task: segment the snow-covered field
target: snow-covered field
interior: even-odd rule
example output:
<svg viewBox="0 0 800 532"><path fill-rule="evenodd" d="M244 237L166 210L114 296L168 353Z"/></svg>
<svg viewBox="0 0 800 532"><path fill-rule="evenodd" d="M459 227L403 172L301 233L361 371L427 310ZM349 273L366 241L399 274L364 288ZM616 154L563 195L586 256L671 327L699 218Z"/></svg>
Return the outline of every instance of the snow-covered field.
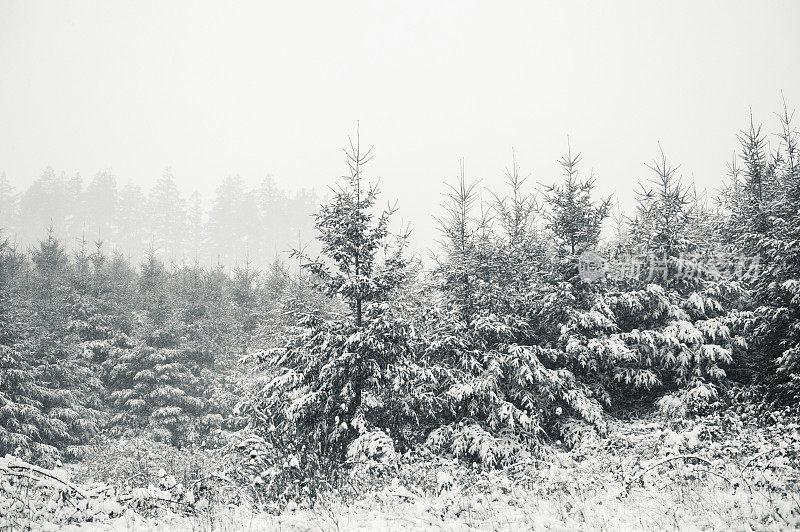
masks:
<svg viewBox="0 0 800 532"><path fill-rule="evenodd" d="M501 470L485 471L442 457L405 457L397 463L353 470L350 476L363 487L346 500L333 494L321 497L315 505L261 506L250 500L235 505L222 503L186 504L186 494L176 498L170 471L154 472L155 484L140 488L87 481L87 464L57 470L55 476L64 480L68 474L78 480L72 491L55 479L47 479L44 470L27 470L11 484L13 467L24 463L7 458L0 464L2 527L11 529L112 530L606 530L753 530L797 528L800 524L800 426L784 418L766 426L745 414L725 413L694 421L666 421L653 417L629 421L613 421L605 438L587 436L570 451L554 446L545 457Z"/></svg>

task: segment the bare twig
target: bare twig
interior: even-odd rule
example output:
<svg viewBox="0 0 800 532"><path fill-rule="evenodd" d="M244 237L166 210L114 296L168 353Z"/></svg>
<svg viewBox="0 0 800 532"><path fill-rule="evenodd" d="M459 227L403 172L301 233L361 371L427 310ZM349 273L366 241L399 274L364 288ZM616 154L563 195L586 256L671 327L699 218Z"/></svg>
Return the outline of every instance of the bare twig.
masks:
<svg viewBox="0 0 800 532"><path fill-rule="evenodd" d="M26 462L8 462L4 463L0 463L0 472L15 476L32 478L31 473L35 473L56 481L62 484L85 498L89 498L89 494L84 490L68 480L64 480L55 475L50 471ZM15 468L21 470L16 472Z"/></svg>
<svg viewBox="0 0 800 532"><path fill-rule="evenodd" d="M637 481L641 480L643 476L652 470L670 462L678 460L688 460L693 459L704 463L713 468L713 464L708 460L696 455L677 455L679 456L670 457L650 466L642 471L629 481L629 485Z"/></svg>

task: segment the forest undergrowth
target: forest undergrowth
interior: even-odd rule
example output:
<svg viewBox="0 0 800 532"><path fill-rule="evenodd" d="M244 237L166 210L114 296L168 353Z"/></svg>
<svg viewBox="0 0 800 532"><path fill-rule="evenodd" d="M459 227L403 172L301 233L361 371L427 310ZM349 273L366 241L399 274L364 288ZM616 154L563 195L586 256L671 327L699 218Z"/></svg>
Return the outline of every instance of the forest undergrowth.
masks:
<svg viewBox="0 0 800 532"><path fill-rule="evenodd" d="M553 442L542 456L492 470L423 449L386 460L344 465L343 485L320 496L314 506L292 503L280 505L258 500L254 493L238 488L232 480L231 464L221 454L183 451L134 440L100 444L87 448L86 460L45 470L9 456L1 460L0 527L12 529L71 530L463 530L629 530L678 529L773 530L800 527L800 426L796 410L765 415L747 404L693 419L676 420L657 412L628 420L610 419L607 437L588 432L571 442Z"/></svg>

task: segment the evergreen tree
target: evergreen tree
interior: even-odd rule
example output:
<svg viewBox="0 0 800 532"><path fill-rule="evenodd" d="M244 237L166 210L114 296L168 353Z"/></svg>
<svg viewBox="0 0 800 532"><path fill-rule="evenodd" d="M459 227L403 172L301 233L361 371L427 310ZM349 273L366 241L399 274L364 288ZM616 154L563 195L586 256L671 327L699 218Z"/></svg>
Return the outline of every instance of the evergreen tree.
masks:
<svg viewBox="0 0 800 532"><path fill-rule="evenodd" d="M260 321L258 311L258 288L259 272L253 269L250 263L248 259L243 266L234 267L232 283L232 297L236 310L236 322L240 330L240 335L241 355L245 355L250 351L251 339Z"/></svg>
<svg viewBox="0 0 800 532"><path fill-rule="evenodd" d="M31 346L23 326L29 317L21 307L18 296L19 287L15 285L15 275L20 267L20 260L9 246L7 240L3 239L0 243L0 453L11 453L18 447L26 447L36 445L47 446L49 437L63 428L63 424L57 422L53 423L42 411L42 402L38 400L38 373L31 359Z"/></svg>
<svg viewBox="0 0 800 532"><path fill-rule="evenodd" d="M538 451L542 440L548 432L557 431L572 414L602 429L603 423L599 403L589 398L589 392L564 365L564 359L555 343L549 344L532 329L537 320L536 311L542 297L542 281L537 266L541 264L544 246L538 237L534 223L535 205L533 198L522 193L518 167L515 162L508 175L511 192L509 198L495 198L495 209L501 230L496 231L483 212L476 220L470 213L470 206L478 200L460 178L450 199L445 245L451 261L439 264L442 306L433 308L423 317L425 368L413 383L413 396L427 402L424 411L433 411L440 425L427 436L430 444L491 467L506 464ZM471 310L464 320L465 301Z"/></svg>
<svg viewBox="0 0 800 532"><path fill-rule="evenodd" d="M117 235L119 201L115 176L107 172L98 172L91 181L83 193L82 204L83 208L87 214L85 222L88 234L106 241L114 241Z"/></svg>
<svg viewBox="0 0 800 532"><path fill-rule="evenodd" d="M143 256L151 243L148 227L147 199L139 186L129 181L122 189L120 193L117 224L119 229L115 242L118 250L133 263Z"/></svg>
<svg viewBox="0 0 800 532"><path fill-rule="evenodd" d="M257 190L257 204L264 244L264 253L269 254L290 250L292 239L297 235L291 231L294 224L290 222L290 199L286 192L279 189L275 181L271 176L267 176L261 182ZM309 220L313 221L313 217L308 216ZM315 211L305 213L310 215Z"/></svg>
<svg viewBox="0 0 800 532"><path fill-rule="evenodd" d="M78 238L83 234L87 227L89 214L86 209L84 204L83 187L83 180L79 173L64 181L66 185L66 195L58 200L64 205L65 213L64 227L60 227L62 239L71 244L75 243Z"/></svg>
<svg viewBox="0 0 800 532"><path fill-rule="evenodd" d="M188 250L192 259L199 262L203 262L210 257L206 247L204 216L200 195L195 190L190 197L188 203L187 219L188 231Z"/></svg>
<svg viewBox="0 0 800 532"><path fill-rule="evenodd" d="M171 275L152 252L143 266L139 283L142 294L142 306L144 311L136 335L142 341L131 341L125 337L116 337L102 366L104 379L116 412L112 423L117 425L150 429L155 438L178 445L199 440L200 436L221 421L218 415L209 411L210 379L215 357L218 353L218 346L215 341L218 326L224 327L225 323L215 325L218 316L210 316L206 277L202 269L185 267Z"/></svg>
<svg viewBox="0 0 800 532"><path fill-rule="evenodd" d="M576 257L588 249L594 248L597 244L602 226L602 222L608 215L610 207L610 197L596 205L592 203L591 195L594 185L593 176L583 181L578 176L577 167L580 161L580 154L572 155L570 147L566 156L559 161L564 171L564 185L555 184L547 188L547 201L551 210L547 213L548 227L556 239L556 248L559 259L567 256Z"/></svg>
<svg viewBox="0 0 800 532"><path fill-rule="evenodd" d="M716 264L722 250L714 247L715 239L701 234L696 224L706 218L698 202L692 199L691 189L682 184L662 153L661 158L650 166L655 175L652 189L643 188L638 200L636 215L631 225L631 238L636 254L619 258L635 265L634 274L619 279L620 283L607 299L608 306L613 312L619 332L612 339L623 342L613 369L615 381L633 389L679 391L683 406L701 407L717 397L717 386L726 375L724 367L732 362L733 350L744 341L734 333L742 318L736 313L746 295L739 281L719 269Z"/></svg>
<svg viewBox="0 0 800 532"><path fill-rule="evenodd" d="M247 190L243 179L239 176L226 178L217 189L215 199L209 215L207 231L214 258L225 263L233 263L241 259L251 251L258 252L256 243L260 241L262 236L258 234L260 227L255 194Z"/></svg>
<svg viewBox="0 0 800 532"><path fill-rule="evenodd" d="M602 348L602 341L615 331L614 317L604 299L606 287L604 279L584 279L579 274L579 262L585 252L598 253L600 232L610 210L610 198L596 202L593 197L594 179L581 180L578 176L579 155L573 155L570 150L559 162L564 171L562 185L555 184L546 188L546 226L552 239L551 255L554 263L545 269L543 282L537 287L531 320L537 340L540 344L557 350L553 364L568 370L588 388L586 395L608 403L606 368L613 362L613 351Z"/></svg>
<svg viewBox="0 0 800 532"><path fill-rule="evenodd" d="M348 445L358 438L371 438L375 431L389 430L392 399L390 389L396 370L410 354L407 338L408 326L400 317L389 295L404 282L405 260L402 255L402 241L393 250L380 254L388 234L389 209L377 216L372 212L379 192L363 178L363 168L370 158L370 152L362 153L358 135L346 153L350 172L345 185L336 191L331 202L321 208L316 220L323 256L302 265L317 279L316 288L329 296L340 298L349 308L348 315L329 320L309 314L283 347L267 352L265 358L280 371L251 406L254 412L267 412L280 431L281 445L321 457L344 458Z"/></svg>
<svg viewBox="0 0 800 532"><path fill-rule="evenodd" d="M14 227L16 223L18 199L6 176L5 172L0 173L0 229L4 230L8 235Z"/></svg>
<svg viewBox="0 0 800 532"><path fill-rule="evenodd" d="M475 260L476 244L476 222L473 217L472 210L477 199L476 183L467 183L465 179L463 158L460 164L460 173L455 186L451 186L446 196L446 202L444 206L446 217L438 220L443 237L442 246L445 253L443 260L438 261L436 275L440 278L441 288L467 324L471 319L476 307L474 303L477 265Z"/></svg>
<svg viewBox="0 0 800 532"><path fill-rule="evenodd" d="M753 126L752 115L749 129L740 136L742 147L740 156L744 164L742 173L733 168L733 181L727 195L729 211L727 233L741 254L758 259L756 274L749 278L756 305L749 326L752 338L750 356L746 359L756 381L770 385L770 399L792 404L800 398L800 217L797 210L800 203L800 158L798 154L798 135L792 124L792 116L784 103L778 146L774 153L770 153L760 127Z"/></svg>
<svg viewBox="0 0 800 532"><path fill-rule="evenodd" d="M69 262L62 245L51 234L33 253L34 271L28 282L18 283L21 260L3 243L0 247L1 320L0 356L0 446L10 452L13 446L20 446L29 451L34 459L51 460L70 445L83 442L97 430L99 383L92 375L68 328Z"/></svg>
<svg viewBox="0 0 800 532"><path fill-rule="evenodd" d="M68 197L66 180L63 175L58 177L54 170L48 166L41 176L30 185L20 198L19 209L19 226L23 243L34 243L45 229L52 227L56 235L65 232L68 205L63 199Z"/></svg>
<svg viewBox="0 0 800 532"><path fill-rule="evenodd" d="M185 203L178 189L171 171L166 170L159 179L150 193L148 200L150 242L155 251L164 253L167 258L174 260L182 258L186 232L186 214Z"/></svg>

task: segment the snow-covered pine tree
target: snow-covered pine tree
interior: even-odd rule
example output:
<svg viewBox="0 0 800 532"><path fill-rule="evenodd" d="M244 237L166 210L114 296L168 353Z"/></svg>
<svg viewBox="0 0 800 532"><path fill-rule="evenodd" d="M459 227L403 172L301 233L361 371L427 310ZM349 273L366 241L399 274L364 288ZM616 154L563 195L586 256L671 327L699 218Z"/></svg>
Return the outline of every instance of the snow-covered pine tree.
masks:
<svg viewBox="0 0 800 532"><path fill-rule="evenodd" d="M570 257L574 259L585 251L596 247L602 227L602 222L608 215L611 204L610 197L596 204L592 198L592 192L594 188L594 177L583 180L578 177L578 166L580 162L581 153L573 155L569 145L567 155L558 161L564 172L564 181L561 185L555 184L548 187L546 191L549 210L547 215L548 227L556 240L555 248L559 258Z"/></svg>
<svg viewBox="0 0 800 532"><path fill-rule="evenodd" d="M235 311L235 322L240 332L237 339L240 346L239 356L246 355L251 349L251 340L260 321L259 310L259 294L258 285L260 277L258 270L254 269L248 258L246 258L244 264L234 268L231 290L231 294Z"/></svg>
<svg viewBox="0 0 800 532"><path fill-rule="evenodd" d="M567 154L558 161L563 171L561 184L554 184L546 188L546 215L548 233L552 238L551 256L554 260L544 271L545 280L535 301L535 316L532 320L538 343L556 349L557 357L554 363L575 375L585 388L585 394L608 404L609 400L607 389L607 369L614 359L617 347L607 337L617 330L612 313L605 301L607 283L605 278L585 279L579 275L579 263L584 253L599 253L600 236L604 220L608 217L612 198L597 200L594 196L594 177L580 178L578 170L582 155L572 153L569 144Z"/></svg>
<svg viewBox="0 0 800 532"><path fill-rule="evenodd" d="M662 151L661 157L648 167L655 173L650 188L643 186L638 198L636 213L631 225L632 254L616 257L627 269L606 299L620 331L611 338L618 342L619 355L614 361L613 374L621 392L626 389L639 396L644 392L677 392L681 399L673 403L682 411L685 407L700 408L717 397L717 386L726 375L723 368L730 363L735 345L743 345L744 341L730 330L740 319L734 311L740 307L746 294L738 280L727 273L731 258L715 245L721 240L699 230L698 225L714 214L700 210L702 204L694 200L689 188L679 181L676 167L669 165Z"/></svg>
<svg viewBox="0 0 800 532"><path fill-rule="evenodd" d="M23 258L17 255L4 237L0 242L0 454L11 453L17 448L37 448L52 453L56 450L50 445L49 436L54 436L64 423L52 423L42 411L38 390L38 372L32 361L30 342L25 325L30 319L27 309L21 305L20 287L14 275L21 270Z"/></svg>
<svg viewBox="0 0 800 532"><path fill-rule="evenodd" d="M445 254L442 259L437 259L437 267L434 273L438 278L441 289L447 294L451 309L460 314L462 320L466 323L470 322L474 311L477 268L477 263L475 259L477 242L476 223L472 216L472 210L478 198L475 182L469 183L465 180L464 159L460 163L460 173L456 183L446 195L446 201L443 207L446 212L445 217L438 220L443 239L441 244Z"/></svg>
<svg viewBox="0 0 800 532"><path fill-rule="evenodd" d="M752 371L756 382L769 384L770 398L784 404L796 404L800 396L800 208L800 140L792 122L792 115L785 104L780 116L781 126L777 148L771 153L760 126L756 127L751 116L749 129L740 136L742 147L740 155L744 165L743 170L732 172L733 180L727 192L729 216L726 232L742 254L756 257L759 261L757 274L749 279L754 294L755 310L750 322L751 348L746 364Z"/></svg>
<svg viewBox="0 0 800 532"><path fill-rule="evenodd" d="M778 348L780 352L777 363L783 400L797 404L800 399L800 137L794 126L785 104L782 120L781 142L776 162L782 192L774 206L776 212L774 237L765 242L765 265L760 282L759 290L765 300L772 301L773 335L781 339Z"/></svg>
<svg viewBox="0 0 800 532"><path fill-rule="evenodd" d="M511 312L523 316L531 309L530 298L541 281L549 258L543 230L539 225L538 217L541 209L535 195L525 190L527 178L521 176L521 169L512 151L512 166L504 171L509 191L506 197L494 195L493 212L499 226L497 242L498 251L502 256L502 268L498 271L507 299L499 301L506 306L505 312Z"/></svg>
<svg viewBox="0 0 800 532"><path fill-rule="evenodd" d="M441 300L425 321L425 361L429 368L425 374L434 376L440 382L439 403L432 402L439 410L440 426L430 433L428 443L491 467L508 463L538 449L541 438L567 416L573 415L595 424L602 424L600 405L586 396L585 389L565 367L557 349L537 336L532 326L536 321L537 301L541 298L544 249L533 222L535 203L532 197L522 192L518 168L515 164L507 174L511 191L509 198L495 198L494 213L499 221L499 230L492 226L484 212L475 218L470 209L478 200L470 195L462 173L446 208L449 215L443 220L447 260L440 261L437 269ZM470 305L468 314L464 312L466 301Z"/></svg>
<svg viewBox="0 0 800 532"><path fill-rule="evenodd" d="M110 339L117 333L129 334L131 330L131 318L130 307L126 308L123 302L132 297L129 288L133 280L130 271L128 278L111 278L110 264L102 250L102 241L95 242L95 252L88 254L84 240L75 256L73 269L70 281L72 289L69 300L69 330L77 334L81 342L85 342L84 346L90 348L91 342Z"/></svg>
<svg viewBox="0 0 800 532"><path fill-rule="evenodd" d="M264 352L263 359L267 368L272 368L273 377L249 405L257 417L279 429L270 433L284 451L291 449L305 454L304 463L322 458L343 459L351 442L361 437L368 438L377 431L389 431L391 410L386 404L391 398L392 383L398 369L409 355L409 324L404 320L391 297L392 292L405 282L406 261L402 254L404 243L401 238L395 246L386 251L390 208L377 215L373 212L379 191L363 177L364 166L371 158L370 151L362 152L358 132L346 153L349 170L344 186L336 189L330 203L323 205L316 217L322 256L312 260L307 258L302 268L311 273L318 290L345 303L350 312L327 319L319 314L307 314L283 347Z"/></svg>
<svg viewBox="0 0 800 532"><path fill-rule="evenodd" d="M142 306L135 331L136 341L115 342L102 365L104 378L115 412L112 422L121 427L148 427L156 438L178 444L198 440L202 433L221 421L218 414L209 410L208 396L211 390L212 368L219 349L218 330L226 328L224 316L210 314L213 298L208 294L209 283L204 272L198 268L185 267L175 272L169 272L151 252L139 278Z"/></svg>
<svg viewBox="0 0 800 532"><path fill-rule="evenodd" d="M34 268L29 276L23 260L4 243L0 245L1 322L0 359L0 446L8 452L19 446L32 458L43 460L53 459L70 445L82 442L97 430L98 412L93 408L91 398L96 397L98 384L76 344L76 340L68 327L70 262L62 246L51 234L32 253Z"/></svg>

